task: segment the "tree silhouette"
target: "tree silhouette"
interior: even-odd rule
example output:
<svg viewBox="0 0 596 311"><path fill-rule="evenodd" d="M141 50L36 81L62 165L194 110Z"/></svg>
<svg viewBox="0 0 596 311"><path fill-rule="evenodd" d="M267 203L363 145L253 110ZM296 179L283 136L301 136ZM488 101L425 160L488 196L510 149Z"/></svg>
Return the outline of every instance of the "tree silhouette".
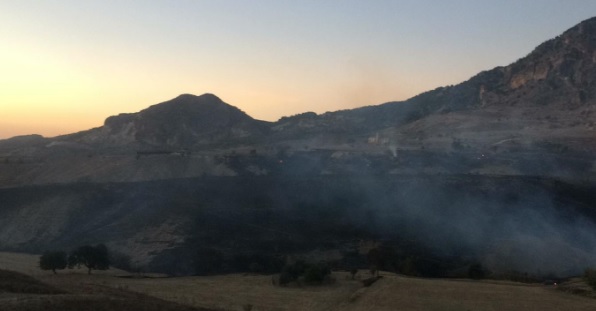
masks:
<svg viewBox="0 0 596 311"><path fill-rule="evenodd" d="M52 270L55 275L57 269L61 270L66 268L67 264L67 256L65 252L61 251L55 251L53 252L45 252L40 258L39 265L42 270Z"/></svg>
<svg viewBox="0 0 596 311"><path fill-rule="evenodd" d="M478 263L471 264L468 270L468 274L469 278L479 280L479 279L483 279L485 276L485 271L482 266L482 265Z"/></svg>
<svg viewBox="0 0 596 311"><path fill-rule="evenodd" d="M91 270L104 270L109 269L110 262L107 247L103 244L99 244L94 247L89 245L80 246L71 253L68 259L68 265L71 269L76 266L84 265L88 270L88 274L91 274Z"/></svg>
<svg viewBox="0 0 596 311"><path fill-rule="evenodd" d="M358 269L356 268L352 268L350 271L352 281L353 280L355 279L355 275L358 273Z"/></svg>
<svg viewBox="0 0 596 311"><path fill-rule="evenodd" d="M383 268L383 256L381 252L378 248L373 248L368 252L367 257L369 263L370 271L371 275L376 276L378 276L378 271L382 266Z"/></svg>

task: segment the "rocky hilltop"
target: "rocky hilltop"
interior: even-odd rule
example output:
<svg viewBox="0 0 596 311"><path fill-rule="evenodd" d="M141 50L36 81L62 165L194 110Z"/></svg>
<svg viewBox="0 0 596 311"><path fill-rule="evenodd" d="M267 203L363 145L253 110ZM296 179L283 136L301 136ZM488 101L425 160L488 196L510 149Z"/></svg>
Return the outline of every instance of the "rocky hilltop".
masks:
<svg viewBox="0 0 596 311"><path fill-rule="evenodd" d="M169 101L152 106L138 113L125 114L109 117L106 121L100 132L95 135L84 135L80 141L91 144L109 144L122 145L133 144L141 148L191 148L196 146L221 142L231 142L250 138L263 136L267 131L267 123L255 120L235 107L228 105L212 94L206 94L199 96L184 94Z"/></svg>
<svg viewBox="0 0 596 311"><path fill-rule="evenodd" d="M408 260L419 257L418 274L441 277L474 260L496 269L522 271L535 268L562 274L574 273L596 258L593 205L596 177L594 152L596 148L596 18L591 18L537 47L533 52L510 65L485 71L457 85L442 87L404 101L320 114L309 112L270 122L256 120L211 94L183 95L138 112L109 117L102 127L59 137L23 136L0 141L0 249L39 251L46 247L66 247L80 243L107 243L111 248L131 256L133 262L155 270L188 274L248 270L248 265L274 267L288 254L330 259L341 265L364 265L368 245L377 245L389 252L384 268L400 271ZM558 253L570 254L565 261Z"/></svg>

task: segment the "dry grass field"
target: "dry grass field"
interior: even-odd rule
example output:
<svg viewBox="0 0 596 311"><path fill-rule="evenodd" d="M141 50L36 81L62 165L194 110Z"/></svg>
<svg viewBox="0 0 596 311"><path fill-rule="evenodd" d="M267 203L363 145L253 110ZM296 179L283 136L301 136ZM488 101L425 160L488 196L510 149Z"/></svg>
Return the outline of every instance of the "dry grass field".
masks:
<svg viewBox="0 0 596 311"><path fill-rule="evenodd" d="M162 311L166 310L177 311L185 310L190 311L208 311L213 309L196 308L171 301L167 301L140 293L108 285L107 280L116 279L117 275L128 273L120 270L96 271L94 275L88 276L85 269L64 270L55 275L49 271L43 271L38 268L38 255L10 253L0 253L0 311L68 311L72 310L109 311L116 310L139 311Z"/></svg>
<svg viewBox="0 0 596 311"><path fill-rule="evenodd" d="M0 269L10 270L33 276L43 275L48 273L39 269L39 255L19 253L0 252Z"/></svg>
<svg viewBox="0 0 596 311"><path fill-rule="evenodd" d="M389 276L367 288L352 297L352 301L341 304L336 310L442 310L446 311L453 310L475 310L491 311L504 310L524 310L528 311L537 310L545 311L556 310L596 310L596 300L588 298L561 292L552 286L534 285L528 285L510 282L423 279Z"/></svg>
<svg viewBox="0 0 596 311"><path fill-rule="evenodd" d="M65 291L91 295L95 294L133 297L137 293L143 297L152 297L199 309L224 310L243 310L243 305L252 304L254 311L295 310L414 310L490 311L495 310L525 311L596 310L596 299L584 297L559 290L555 286L531 285L510 282L430 279L411 278L382 272L383 278L369 287L363 287L360 281L350 279L347 272L333 272L336 283L323 286L285 287L273 286L270 276L236 274L230 275L201 277L161 278L125 278L117 277L122 271L99 272L91 276L78 272L60 271L58 275L37 269L37 256L2 253L0 257L0 268L7 269L14 263L13 270L25 272L50 285ZM363 277L368 277L367 271L358 273ZM0 301L6 296L0 295Z"/></svg>

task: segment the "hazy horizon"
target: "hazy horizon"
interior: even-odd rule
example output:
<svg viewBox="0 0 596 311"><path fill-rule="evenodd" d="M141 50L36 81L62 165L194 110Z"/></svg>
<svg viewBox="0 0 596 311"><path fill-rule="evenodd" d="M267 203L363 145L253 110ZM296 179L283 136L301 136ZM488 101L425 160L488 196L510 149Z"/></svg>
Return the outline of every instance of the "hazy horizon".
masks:
<svg viewBox="0 0 596 311"><path fill-rule="evenodd" d="M327 1L254 1L128 1L124 3L112 0L88 2L63 0L51 2L20 1L0 3L0 34L4 43L0 59L2 73L0 99L0 139L29 134L40 134L48 137L75 132L101 126L106 117L120 113L135 112L185 93L197 94L212 93L257 119L275 121L281 117L308 111L320 113L406 99L437 87L460 83L481 71L507 65L531 52L537 45L562 33L596 12L596 2L585 0L561 1L502 1L498 3L471 1Z"/></svg>

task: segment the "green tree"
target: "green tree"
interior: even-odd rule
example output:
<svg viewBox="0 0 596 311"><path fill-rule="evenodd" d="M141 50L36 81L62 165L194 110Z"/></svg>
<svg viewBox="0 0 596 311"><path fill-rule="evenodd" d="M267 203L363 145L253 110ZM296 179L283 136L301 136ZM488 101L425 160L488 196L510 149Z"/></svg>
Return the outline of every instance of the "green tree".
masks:
<svg viewBox="0 0 596 311"><path fill-rule="evenodd" d="M46 251L40 258L39 265L42 270L52 270L55 275L57 270L61 270L66 268L67 264L67 256L65 252L61 251L56 251L52 252Z"/></svg>
<svg viewBox="0 0 596 311"><path fill-rule="evenodd" d="M104 270L109 269L110 262L109 255L107 248L104 244L99 244L95 246L87 245L81 246L74 250L70 255L68 259L68 265L71 269L76 266L84 265L88 270L88 274L91 274L91 270Z"/></svg>

